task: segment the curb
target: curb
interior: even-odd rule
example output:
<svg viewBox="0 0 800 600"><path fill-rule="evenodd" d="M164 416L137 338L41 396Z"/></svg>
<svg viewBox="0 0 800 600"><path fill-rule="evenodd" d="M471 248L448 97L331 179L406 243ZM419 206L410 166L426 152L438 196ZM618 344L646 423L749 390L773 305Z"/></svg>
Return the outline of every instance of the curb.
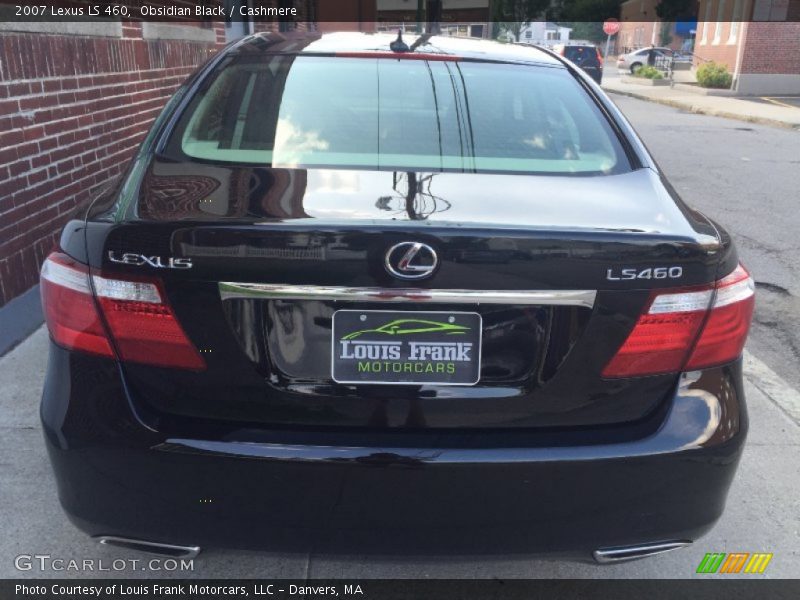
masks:
<svg viewBox="0 0 800 600"><path fill-rule="evenodd" d="M605 92L611 94L616 94L656 103L680 109L689 111L693 113L719 117L793 130L800 130L800 122L796 123L792 123L788 122L719 110L700 108L688 103L665 98L658 98L635 92L623 90L603 88Z"/></svg>
<svg viewBox="0 0 800 600"><path fill-rule="evenodd" d="M768 366L747 351L744 351L744 377L784 412L796 424L800 425L800 391L795 389L778 375Z"/></svg>
<svg viewBox="0 0 800 600"><path fill-rule="evenodd" d="M44 319L42 311L39 293L39 286L38 284L10 301L0 308L0 357L7 353L28 337L42 324Z"/></svg>

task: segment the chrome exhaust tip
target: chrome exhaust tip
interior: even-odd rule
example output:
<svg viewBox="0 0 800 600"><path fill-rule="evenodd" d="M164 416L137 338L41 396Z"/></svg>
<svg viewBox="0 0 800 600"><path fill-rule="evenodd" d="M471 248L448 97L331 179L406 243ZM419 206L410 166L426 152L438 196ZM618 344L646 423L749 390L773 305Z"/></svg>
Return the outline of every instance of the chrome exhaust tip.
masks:
<svg viewBox="0 0 800 600"><path fill-rule="evenodd" d="M200 553L201 549L199 546L189 546L177 545L113 536L98 536L94 538L100 545L108 545L126 549L133 550L166 557L188 559L194 558Z"/></svg>
<svg viewBox="0 0 800 600"><path fill-rule="evenodd" d="M692 541L684 540L663 542L597 549L593 553L594 560L599 563L604 564L628 561L655 555L686 547L692 544Z"/></svg>

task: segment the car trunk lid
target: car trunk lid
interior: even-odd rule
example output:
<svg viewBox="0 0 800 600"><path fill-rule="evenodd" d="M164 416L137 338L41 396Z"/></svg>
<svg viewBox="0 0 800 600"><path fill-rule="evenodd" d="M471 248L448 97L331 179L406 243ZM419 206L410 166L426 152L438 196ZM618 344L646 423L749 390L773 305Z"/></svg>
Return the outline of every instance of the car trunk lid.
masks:
<svg viewBox="0 0 800 600"><path fill-rule="evenodd" d="M630 331L653 289L713 282L718 261L716 238L707 222L675 203L653 172L646 170L606 177L561 177L296 170L163 164L156 162L145 177L136 201L122 213L95 214L91 227L106 229L91 259L105 274L157 276L179 321L208 366L199 372L125 362L124 372L134 402L165 422L204 421L290 428L491 429L597 426L634 422L655 410L676 384L675 374L605 381L600 372ZM336 311L355 311L356 319L391 310L394 319L450 320L465 312L480 320L480 379L473 385L446 385L421 381L338 383L332 375ZM387 250L405 241L434 247L441 263L431 277L411 283L397 279L385 268ZM652 275L623 280L622 269ZM672 270L681 276L667 279L652 276Z"/></svg>

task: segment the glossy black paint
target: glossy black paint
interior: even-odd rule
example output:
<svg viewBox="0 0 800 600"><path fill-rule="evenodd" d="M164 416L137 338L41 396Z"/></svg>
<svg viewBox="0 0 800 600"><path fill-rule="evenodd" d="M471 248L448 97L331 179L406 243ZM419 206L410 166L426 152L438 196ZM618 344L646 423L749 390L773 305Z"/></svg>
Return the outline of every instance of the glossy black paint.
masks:
<svg viewBox="0 0 800 600"><path fill-rule="evenodd" d="M532 49L434 40L430 52L457 52L466 59L529 63L568 70L595 100L625 146L632 171L621 175L589 177L274 168L172 161L157 154L176 117L210 70L236 53L368 51L378 37L355 35L343 41L315 35L288 40L270 34L235 43L192 77L159 119L121 182L101 193L83 218L67 223L60 244L67 254L110 277L158 277L187 335L204 354L208 370L195 373L102 359L52 347L42 404L42 419L63 505L74 522L91 535L118 535L176 543L261 548L313 547L341 552L546 552L588 557L596 547L700 537L721 513L747 430L740 362L700 372L604 381L599 373L632 328L652 289L708 284L736 267L736 251L724 229L682 203L623 116L589 77L552 54ZM484 370L474 387L338 385L329 378L330 318L340 302L220 299L220 281L405 288L381 266L387 247L409 239L431 244L443 261L433 277L413 285L419 288L537 290L597 289L595 307L488 305L459 305L459 310L480 312L484 320ZM156 270L110 262L109 252L192 259L191 270ZM608 268L682 267L679 281L608 279ZM402 310L451 310L428 303L402 306ZM346 308L388 308L364 301Z"/></svg>
<svg viewBox="0 0 800 600"><path fill-rule="evenodd" d="M683 277L671 285L699 285L715 280L722 250L711 222L679 204L650 169L599 178L456 174L416 174L430 179L426 192L408 193L408 174L388 172L252 168L154 161L148 166L130 203L96 209L88 226L89 263L105 273L139 275L142 268L110 263L108 255L128 252L193 259L193 269L158 272L186 330L200 348L213 350L206 358L209 368L202 376L130 364L124 368L136 399L164 415L218 418L287 425L366 426L380 422L388 426L485 427L573 426L633 421L651 412L668 395L675 376L604 382L598 374L627 335L648 296L646 289L665 286L662 280L623 282L606 279L609 267L682 267ZM443 261L436 274L415 286L450 289L600 289L595 310L560 307L536 311L513 306L461 308L500 315L488 333L481 384L472 388L402 388L386 401L386 390L368 391L361 387L334 384L328 376L330 319L336 303L244 301L220 301L217 283L223 281L400 288L408 284L391 277L382 266L386 249L410 238L432 245ZM408 397L433 399L423 418L408 419ZM214 189L224 201L213 206L203 201ZM394 198L395 210L386 210L381 198ZM353 308L374 309L382 307L363 302ZM433 211L427 194L436 198L440 208ZM167 202L160 190L170 190ZM290 350L294 364L284 359Z"/></svg>
<svg viewBox="0 0 800 600"><path fill-rule="evenodd" d="M184 424L183 430L166 433L149 428L135 409L115 361L71 353L52 345L42 408L45 438L56 473L61 501L73 522L91 535L122 535L165 542L279 550L314 548L316 552L453 553L544 552L588 559L593 548L670 539L698 539L721 514L747 430L740 363L683 375L668 404L633 427L605 429L475 433L458 431L428 435L405 432L284 430L218 422Z"/></svg>

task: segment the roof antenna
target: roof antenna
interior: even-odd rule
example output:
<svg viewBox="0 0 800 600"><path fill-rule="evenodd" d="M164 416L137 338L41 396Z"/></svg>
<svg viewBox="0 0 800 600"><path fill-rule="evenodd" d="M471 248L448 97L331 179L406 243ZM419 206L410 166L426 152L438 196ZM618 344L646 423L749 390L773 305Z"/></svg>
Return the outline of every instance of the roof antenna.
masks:
<svg viewBox="0 0 800 600"><path fill-rule="evenodd" d="M391 51L400 53L401 52L409 52L409 46L403 41L402 36L402 29L398 29L398 36L396 40L390 43L389 47Z"/></svg>

